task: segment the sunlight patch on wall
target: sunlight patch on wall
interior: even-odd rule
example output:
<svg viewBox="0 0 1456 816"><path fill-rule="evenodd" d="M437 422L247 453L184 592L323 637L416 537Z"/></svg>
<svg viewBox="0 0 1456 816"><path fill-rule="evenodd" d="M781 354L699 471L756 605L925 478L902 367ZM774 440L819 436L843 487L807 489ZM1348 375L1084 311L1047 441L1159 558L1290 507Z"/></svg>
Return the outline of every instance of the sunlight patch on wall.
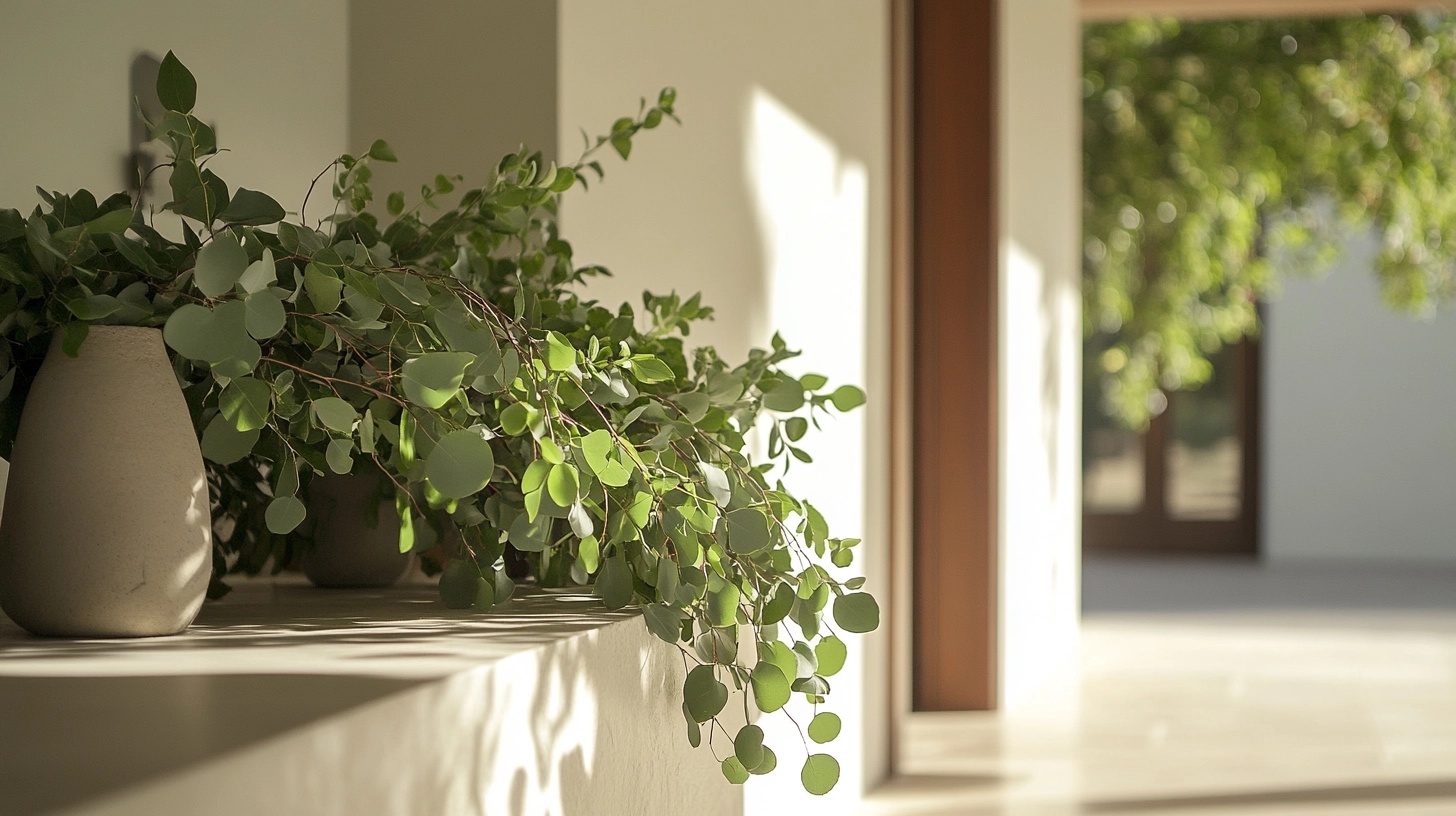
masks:
<svg viewBox="0 0 1456 816"><path fill-rule="evenodd" d="M1000 638L1003 706L1014 709L1035 696L1064 676L1059 669L1076 649L1074 626L1065 625L1069 613L1075 619L1076 579L1076 566L1063 563L1066 515L1075 505L1075 488L1069 488L1065 462L1071 433L1059 425L1071 387L1056 361L1069 355L1066 326L1075 325L1076 293L1064 291L1048 280L1047 265L1033 251L1010 239L1003 250L1002 431L1001 556L1000 597L1018 601L1002 605Z"/></svg>
<svg viewBox="0 0 1456 816"><path fill-rule="evenodd" d="M744 169L763 248L768 301L765 311L754 316L753 337L765 345L776 326L791 348L806 350L803 356L785 365L794 374L817 373L828 376L831 388L841 384L865 385L868 374L866 342L868 271L868 170L863 162L842 155L836 144L765 89L753 87L747 100ZM866 410L860 409L848 414L825 417L820 431L805 438L805 448L815 461L811 464L793 464L783 481L824 513L834 536L863 537L866 524ZM863 666L849 668L831 680L835 688L828 708L843 715L847 728L831 750L845 765L838 795L850 794L858 785L860 755L846 747L863 739L857 708L863 695ZM786 764L802 762L797 731L783 717L772 716L761 721ZM750 805L772 787L775 795L799 795L796 773L756 781L747 793ZM863 653L856 644L850 660L863 663ZM843 571L846 577L861 571L857 565Z"/></svg>

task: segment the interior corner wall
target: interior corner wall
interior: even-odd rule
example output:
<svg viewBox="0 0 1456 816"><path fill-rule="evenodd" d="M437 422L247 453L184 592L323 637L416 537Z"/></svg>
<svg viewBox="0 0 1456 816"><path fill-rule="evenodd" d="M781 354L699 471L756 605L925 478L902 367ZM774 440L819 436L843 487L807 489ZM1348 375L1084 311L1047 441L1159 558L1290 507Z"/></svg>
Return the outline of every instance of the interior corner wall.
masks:
<svg viewBox="0 0 1456 816"><path fill-rule="evenodd" d="M231 185L266 191L291 211L298 208L314 175L346 148L346 0L262 0L246 3L201 4L187 0L131 0L109 4L84 0L6 3L0 34L0 100L7 115L0 117L0 206L30 210L37 202L34 186L67 192L84 187L101 197L126 187L125 164L135 110L130 87L131 62L143 50L160 57L172 49L198 80L197 115L215 126L223 152L210 164Z"/></svg>
<svg viewBox="0 0 1456 816"><path fill-rule="evenodd" d="M636 137L629 162L609 153L602 158L607 177L588 192L573 190L563 203L562 226L580 261L607 265L617 277L591 283L591 293L605 301L640 303L641 290L699 292L717 311L713 322L693 329L689 344L715 344L728 359L740 360L750 346L766 346L775 328L805 354L788 368L864 385L870 400L866 408L825 421L825 430L804 440L815 464L794 466L786 481L822 508L835 534L864 538L854 570L868 574L885 610L888 562L888 320L889 10L887 0L750 0L729 4L684 3L679 0L562 0L560 7L560 145L569 157L580 143L579 127L597 135L666 85L676 86L681 126L669 122ZM829 800L848 803L885 776L888 759L887 624L875 636L853 637L851 663L836 677L828 708L843 715L846 729L832 747L843 768L842 781ZM804 758L799 735L780 714L760 718L779 757L779 772L752 779L744 789L746 812L772 814L834 806L801 791L798 770Z"/></svg>
<svg viewBox="0 0 1456 816"><path fill-rule="evenodd" d="M419 199L419 189L440 174L463 177L467 185L484 184L501 157L525 144L553 161L557 154L557 2L548 0L349 0L349 150L362 154L378 138L389 142L399 163L373 163L376 197L400 190L411 204Z"/></svg>
<svg viewBox="0 0 1456 816"><path fill-rule="evenodd" d="M1071 668L1076 654L1080 596L1080 262L1080 20L1077 0L1004 0L1000 4L999 148L1000 256L1000 423L1000 692L1002 707L1014 708Z"/></svg>
<svg viewBox="0 0 1456 816"><path fill-rule="evenodd" d="M0 106L7 114L0 118L0 206L28 212L39 202L34 187L67 192L88 188L100 198L127 187L125 164L134 114L129 71L134 57L144 51L160 57L172 49L194 74L198 83L197 115L215 127L223 152L210 165L235 189L241 185L271 194L290 212L298 209L313 177L346 148L348 125L344 88L347 81L346 0L252 0L247 3L199 3L188 0L131 0L106 4L88 0L49 0L6 3L0 38ZM0 488L9 469L0 461Z"/></svg>
<svg viewBox="0 0 1456 816"><path fill-rule="evenodd" d="M1449 414L1456 398L1456 313L1446 309L1424 320L1397 313L1382 303L1373 264L1380 245L1373 235L1357 235L1347 241L1344 255L1327 274L1312 278L1286 275L1280 292L1267 306L1262 340L1264 404L1261 549L1270 560L1309 558L1456 562L1456 500L1456 425Z"/></svg>

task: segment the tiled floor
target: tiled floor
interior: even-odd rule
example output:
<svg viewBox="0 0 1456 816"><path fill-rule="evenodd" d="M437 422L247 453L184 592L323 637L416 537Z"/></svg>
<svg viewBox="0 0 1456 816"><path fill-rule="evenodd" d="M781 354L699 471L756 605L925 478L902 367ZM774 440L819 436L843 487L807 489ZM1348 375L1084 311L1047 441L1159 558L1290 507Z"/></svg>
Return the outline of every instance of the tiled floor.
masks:
<svg viewBox="0 0 1456 816"><path fill-rule="evenodd" d="M1251 562L1165 561L1093 561L1087 565L1082 658L1077 676L1020 711L1005 715L950 715L916 720L911 772L876 794L869 812L878 816L1070 815L1081 814L1296 816L1456 816L1456 568L1420 566L1257 565Z"/></svg>

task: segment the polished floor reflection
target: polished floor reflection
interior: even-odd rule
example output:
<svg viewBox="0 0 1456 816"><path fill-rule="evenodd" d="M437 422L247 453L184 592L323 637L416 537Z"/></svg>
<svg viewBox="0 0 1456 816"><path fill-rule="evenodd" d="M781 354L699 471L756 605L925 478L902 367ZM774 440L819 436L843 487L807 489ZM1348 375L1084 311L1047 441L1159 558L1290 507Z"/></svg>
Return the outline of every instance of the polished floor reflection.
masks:
<svg viewBox="0 0 1456 816"><path fill-rule="evenodd" d="M1008 715L947 715L916 719L906 774L875 795L867 814L921 816L1108 814L1286 816L1450 816L1456 813L1456 566L1292 563L1264 568L1250 561L1094 561L1088 564L1081 664L1062 688L1050 689L1036 703Z"/></svg>

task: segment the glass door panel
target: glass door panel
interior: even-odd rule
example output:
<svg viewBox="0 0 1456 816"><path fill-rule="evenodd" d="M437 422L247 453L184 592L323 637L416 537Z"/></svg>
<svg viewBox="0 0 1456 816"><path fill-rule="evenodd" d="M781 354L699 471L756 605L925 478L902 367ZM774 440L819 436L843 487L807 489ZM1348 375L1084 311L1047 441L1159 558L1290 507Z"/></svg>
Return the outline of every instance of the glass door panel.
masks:
<svg viewBox="0 0 1456 816"><path fill-rule="evenodd" d="M1182 552L1257 553L1258 346L1246 341L1215 356L1213 378L1199 390L1170 394L1166 410L1154 419L1145 433L1128 432L1098 410L1090 400L1084 409L1083 525L1084 545L1091 549Z"/></svg>
<svg viewBox="0 0 1456 816"><path fill-rule="evenodd" d="M1210 381L1198 390L1173 393L1169 402L1168 417L1172 431L1167 450L1167 513L1174 519L1205 520L1236 520L1241 513L1242 473L1242 446L1239 431L1240 406L1238 399L1235 349L1226 349L1213 359L1214 373Z"/></svg>

